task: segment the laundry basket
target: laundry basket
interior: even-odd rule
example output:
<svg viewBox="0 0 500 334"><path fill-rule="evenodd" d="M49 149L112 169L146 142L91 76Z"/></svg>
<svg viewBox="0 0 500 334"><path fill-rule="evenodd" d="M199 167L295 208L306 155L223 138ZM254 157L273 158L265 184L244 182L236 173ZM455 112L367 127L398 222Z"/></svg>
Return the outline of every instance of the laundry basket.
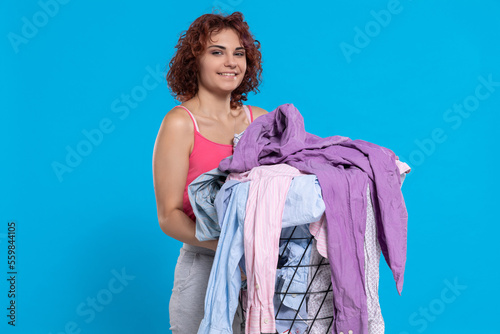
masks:
<svg viewBox="0 0 500 334"><path fill-rule="evenodd" d="M330 269L328 260L320 255L316 249L314 237L308 232L308 225L303 225L283 229L280 239L280 250L277 268L277 274L274 298L276 329L276 333L311 334L324 334L331 333L333 322L333 316L332 287ZM243 312L243 318L246 318L244 298L246 290L239 294ZM290 247L295 244L300 246ZM307 280L303 281L305 275Z"/></svg>

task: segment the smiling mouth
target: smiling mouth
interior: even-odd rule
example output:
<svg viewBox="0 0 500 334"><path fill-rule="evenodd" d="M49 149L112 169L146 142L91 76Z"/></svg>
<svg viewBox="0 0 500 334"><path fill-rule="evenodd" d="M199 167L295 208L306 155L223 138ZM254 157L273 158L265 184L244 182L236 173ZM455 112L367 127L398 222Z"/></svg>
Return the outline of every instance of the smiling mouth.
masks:
<svg viewBox="0 0 500 334"><path fill-rule="evenodd" d="M218 73L219 75L224 76L233 77L238 75L234 73L233 73Z"/></svg>

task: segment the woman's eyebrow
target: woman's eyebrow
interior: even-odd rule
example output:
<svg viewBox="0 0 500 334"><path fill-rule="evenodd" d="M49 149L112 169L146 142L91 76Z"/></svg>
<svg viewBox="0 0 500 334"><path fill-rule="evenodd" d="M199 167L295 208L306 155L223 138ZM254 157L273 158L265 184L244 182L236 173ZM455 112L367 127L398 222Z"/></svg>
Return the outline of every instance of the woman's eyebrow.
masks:
<svg viewBox="0 0 500 334"><path fill-rule="evenodd" d="M215 47L220 48L224 50L226 50L226 47L219 45L212 45L207 48ZM245 48L243 47L238 47L234 50L245 50Z"/></svg>

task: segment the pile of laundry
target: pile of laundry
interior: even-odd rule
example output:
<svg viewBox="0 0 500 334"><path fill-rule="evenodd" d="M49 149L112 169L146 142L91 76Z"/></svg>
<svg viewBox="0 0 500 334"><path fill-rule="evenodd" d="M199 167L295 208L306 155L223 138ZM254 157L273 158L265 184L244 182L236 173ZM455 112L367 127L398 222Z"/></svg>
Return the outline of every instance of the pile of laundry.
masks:
<svg viewBox="0 0 500 334"><path fill-rule="evenodd" d="M196 236L200 241L219 239L205 299L204 315L198 334L232 333L232 322L239 302L242 285L246 287L243 303L246 316L245 333L342 333L349 334L384 333L384 324L378 298L379 264L381 251L392 272L398 292L402 291L406 258L407 212L400 187L410 167L399 160L391 150L362 140L354 140L340 136L322 138L306 132L301 114L292 104L283 104L271 112L260 117L250 124L236 146L233 155L221 161L219 167L198 177L188 187L190 201L196 216ZM242 282L240 267L246 276L246 281Z"/></svg>

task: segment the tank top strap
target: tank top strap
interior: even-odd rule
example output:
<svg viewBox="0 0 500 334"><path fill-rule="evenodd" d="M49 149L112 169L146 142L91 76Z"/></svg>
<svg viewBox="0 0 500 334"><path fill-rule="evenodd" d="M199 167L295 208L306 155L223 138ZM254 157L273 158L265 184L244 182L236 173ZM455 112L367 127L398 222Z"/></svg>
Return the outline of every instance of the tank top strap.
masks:
<svg viewBox="0 0 500 334"><path fill-rule="evenodd" d="M243 108L250 123L254 122L253 121L253 113L250 105L243 105ZM189 115L192 120L192 121L197 132L199 132L199 128L193 114L185 107L180 105L175 107L180 107L184 109Z"/></svg>
<svg viewBox="0 0 500 334"><path fill-rule="evenodd" d="M247 118L251 124L253 121L253 114L251 108L251 106L247 105L243 105L243 107L245 111Z"/></svg>
<svg viewBox="0 0 500 334"><path fill-rule="evenodd" d="M193 122L195 128L198 133L199 131L199 129L196 121L193 115L186 107L180 105L176 107L180 107L184 109L185 109L191 118Z"/></svg>

